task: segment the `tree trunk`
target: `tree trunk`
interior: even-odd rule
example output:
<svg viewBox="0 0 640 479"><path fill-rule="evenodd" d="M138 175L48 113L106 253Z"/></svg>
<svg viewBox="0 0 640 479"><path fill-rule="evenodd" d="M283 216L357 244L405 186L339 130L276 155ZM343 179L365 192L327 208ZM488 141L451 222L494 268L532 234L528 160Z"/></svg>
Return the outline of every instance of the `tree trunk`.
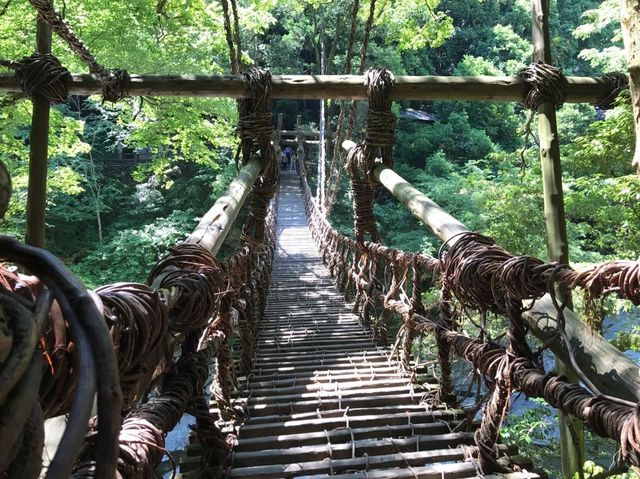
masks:
<svg viewBox="0 0 640 479"><path fill-rule="evenodd" d="M635 130L635 149L632 164L637 171L640 171L640 3L636 0L621 0L621 25L625 48L627 54L629 79Z"/></svg>

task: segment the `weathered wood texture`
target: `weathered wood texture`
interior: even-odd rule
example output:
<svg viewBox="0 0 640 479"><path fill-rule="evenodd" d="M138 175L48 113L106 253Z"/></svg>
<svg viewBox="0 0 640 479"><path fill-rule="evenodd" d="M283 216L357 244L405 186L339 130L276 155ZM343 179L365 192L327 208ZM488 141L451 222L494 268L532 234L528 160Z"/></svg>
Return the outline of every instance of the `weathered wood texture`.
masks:
<svg viewBox="0 0 640 479"><path fill-rule="evenodd" d="M640 368L616 348L606 341L603 337L586 326L573 311L566 309L564 313L565 317L565 329L571 341L577 363L591 381L599 388L614 396L633 401L640 401ZM456 241L455 235L470 230L392 170L380 166L374 170L376 178L417 218L432 230L439 239L450 244ZM558 314L548 295L536 302L532 309L523 315L535 335L544 341L556 336ZM568 360L567 346L557 336L549 345L550 351L563 360ZM343 147L353 147L353 142L344 142Z"/></svg>
<svg viewBox="0 0 640 479"><path fill-rule="evenodd" d="M537 108L538 116L539 151L542 172L544 213L547 236L547 256L549 261L555 261L569 265L569 252L565 210L564 206L562 172L556 114L556 106L553 102L545 101ZM560 434L560 442L562 473L566 479L571 479L575 473L582 470L582 465L585 459L584 427L581 422L562 411L558 411ZM532 38L534 49L532 61L548 64L552 64L551 46L549 32L549 0L532 0ZM561 358L556 356L556 369L571 380L577 382L577 373L567 364L568 357ZM571 307L570 292L563 288L558 288L557 294L560 302L567 302L567 306Z"/></svg>
<svg viewBox="0 0 640 479"><path fill-rule="evenodd" d="M225 239L254 183L261 171L261 160L256 156L242 168L225 192L202 218L195 230L189 236L185 242L199 245L207 249L215 256Z"/></svg>
<svg viewBox="0 0 640 479"><path fill-rule="evenodd" d="M49 101L36 95L32 101L33 106L30 139L29 170L25 240L27 244L43 248L45 239L45 224L46 206L47 172L49 137L50 106ZM38 18L36 37L36 53L51 53L52 33L50 27L42 20Z"/></svg>
<svg viewBox="0 0 640 479"><path fill-rule="evenodd" d="M621 27L625 48L628 60L627 65L629 76L635 131L635 149L632 163L636 170L640 170L640 10L637 0L620 0L621 9L620 13Z"/></svg>
<svg viewBox="0 0 640 479"><path fill-rule="evenodd" d="M398 76L392 97L396 99L521 101L528 90L527 82L517 77L495 76L454 77L450 76ZM183 75L132 75L128 91L133 96L190 96L243 98L250 97L250 92L245 81L241 77L229 75L209 76ZM273 99L367 99L363 75L274 75L272 93ZM572 103L595 102L610 94L608 83L600 78L584 77L568 77L569 87L566 101ZM74 74L68 82L69 93L73 95L86 95L99 94L101 90L99 83L88 74ZM0 74L0 91L20 92L12 74Z"/></svg>

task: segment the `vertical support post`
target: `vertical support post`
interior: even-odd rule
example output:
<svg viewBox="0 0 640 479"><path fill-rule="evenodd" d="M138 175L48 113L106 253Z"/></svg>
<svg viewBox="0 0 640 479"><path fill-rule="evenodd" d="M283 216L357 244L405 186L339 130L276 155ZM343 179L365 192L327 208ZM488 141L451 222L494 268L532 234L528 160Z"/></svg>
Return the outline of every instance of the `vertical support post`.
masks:
<svg viewBox="0 0 640 479"><path fill-rule="evenodd" d="M296 129L297 149L296 154L298 163L300 166L304 166L305 157L304 144L304 135L301 128L302 122L302 115L297 115L296 120Z"/></svg>
<svg viewBox="0 0 640 479"><path fill-rule="evenodd" d="M551 102L543 102L538 108L538 127L540 147L540 158L542 170L545 220L547 235L547 251L549 260L568 264L569 260L568 241L562 183L562 172L556 118L555 104ZM582 468L584 460L584 432L582 424L575 418L559 411L559 418L562 474L564 478L571 479L577 471L582 478ZM533 20L532 40L534 48L533 61L551 64L551 56L549 30L549 0L532 0ZM577 382L577 376L570 366L556 359L556 366L559 374L562 374ZM566 289L557 293L561 302L569 293Z"/></svg>
<svg viewBox="0 0 640 479"><path fill-rule="evenodd" d="M274 133L274 149L276 156L277 161L279 166L282 155L281 142L281 138L282 134L281 132L283 128L283 113L279 113L277 119L277 124L276 129Z"/></svg>
<svg viewBox="0 0 640 479"><path fill-rule="evenodd" d="M324 212L325 198L325 169L326 153L324 141L325 139L325 100L321 98L320 103L319 136L318 176L316 200L321 212ZM323 36L321 43L321 75L325 75L326 65L326 57L324 37Z"/></svg>
<svg viewBox="0 0 640 479"><path fill-rule="evenodd" d="M48 157L50 107L49 101L34 94L32 102L32 120L30 138L30 148L29 171L27 205L27 215L25 238L27 244L39 247L44 247L45 227L46 201L47 167ZM36 52L46 54L51 52L52 33L50 27L38 17L36 36Z"/></svg>
<svg viewBox="0 0 640 479"><path fill-rule="evenodd" d="M630 91L634 122L635 140L635 147L632 165L637 172L640 173L640 11L636 0L620 0L620 24L626 52Z"/></svg>

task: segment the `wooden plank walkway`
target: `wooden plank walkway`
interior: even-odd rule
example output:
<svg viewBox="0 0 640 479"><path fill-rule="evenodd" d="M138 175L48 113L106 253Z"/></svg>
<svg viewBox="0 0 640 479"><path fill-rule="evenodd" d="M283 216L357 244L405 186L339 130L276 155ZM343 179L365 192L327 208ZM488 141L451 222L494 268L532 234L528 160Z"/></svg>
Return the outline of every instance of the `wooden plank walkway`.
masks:
<svg viewBox="0 0 640 479"><path fill-rule="evenodd" d="M318 253L308 228L297 175L282 175L280 184L278 210L278 242L267 306L258 339L258 350L254 369L246 379L244 391L237 401L244 405L249 417L239 429L239 442L233 452L229 478L303 478L331 476L341 478L457 478L478 477L466 447L473 444L473 432L455 432L454 428L464 416L461 410L432 408L428 405L436 387L435 378L420 385L412 384L386 350L376 346L335 287ZM507 476L515 479L538 478L536 474L519 473Z"/></svg>

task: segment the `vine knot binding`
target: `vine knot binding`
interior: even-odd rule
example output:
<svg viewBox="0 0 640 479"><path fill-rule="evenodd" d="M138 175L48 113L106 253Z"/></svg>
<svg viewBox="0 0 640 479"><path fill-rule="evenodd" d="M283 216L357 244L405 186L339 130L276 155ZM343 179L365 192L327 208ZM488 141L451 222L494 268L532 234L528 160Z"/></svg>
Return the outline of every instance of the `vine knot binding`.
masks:
<svg viewBox="0 0 640 479"><path fill-rule="evenodd" d="M67 83L70 78L70 72L61 64L57 58L50 54L36 53L17 61L0 60L0 65L11 69L15 71L16 82L26 96L31 99L36 98L41 98L53 103L60 103L65 101L68 95Z"/></svg>
<svg viewBox="0 0 640 479"><path fill-rule="evenodd" d="M261 177L254 183L251 194L248 199L248 217L243 229L242 237L243 241L262 243L265 239L265 222L270 202L276 193L278 178L278 164L274 147L272 141L274 133L271 121L271 108L272 76L268 69L253 68L244 73L244 78L248 85L251 97L243 99L238 103L239 119L238 128L241 139L238 155L242 160L242 164L246 164L251 158L259 152L262 163Z"/></svg>
<svg viewBox="0 0 640 479"><path fill-rule="evenodd" d="M545 63L540 62L533 63L519 73L518 76L523 79L529 84L530 88L523 101L524 105L532 110L536 110L543 102L552 102L559 109L565 101L568 84L567 80L561 69Z"/></svg>
<svg viewBox="0 0 640 479"><path fill-rule="evenodd" d="M600 79L608 84L610 91L606 96L594 103L594 106L598 107L604 110L610 109L615 106L615 101L620 93L629 87L629 79L627 73L617 72L613 72L601 76Z"/></svg>
<svg viewBox="0 0 640 479"><path fill-rule="evenodd" d="M88 67L92 75L96 76L102 87L103 100L115 102L128 96L127 89L130 78L128 73L123 70L110 70L100 64L81 39L77 36L68 23L59 13L55 11L50 0L29 0L33 7L37 10L39 18L48 25L56 34L62 38L75 53L79 55L81 59Z"/></svg>
<svg viewBox="0 0 640 479"><path fill-rule="evenodd" d="M393 163L393 149L395 118L391 110L391 95L395 82L393 74L384 68L375 68L367 71L365 83L367 87L369 104L369 110L367 118L367 129L364 141L357 144L349 153L347 160L348 168L351 179L354 196L354 226L356 241L361 244L364 242L364 235L369 234L373 242L380 242L373 213L373 203L374 193L373 186L375 182L373 170L378 162L390 167Z"/></svg>

